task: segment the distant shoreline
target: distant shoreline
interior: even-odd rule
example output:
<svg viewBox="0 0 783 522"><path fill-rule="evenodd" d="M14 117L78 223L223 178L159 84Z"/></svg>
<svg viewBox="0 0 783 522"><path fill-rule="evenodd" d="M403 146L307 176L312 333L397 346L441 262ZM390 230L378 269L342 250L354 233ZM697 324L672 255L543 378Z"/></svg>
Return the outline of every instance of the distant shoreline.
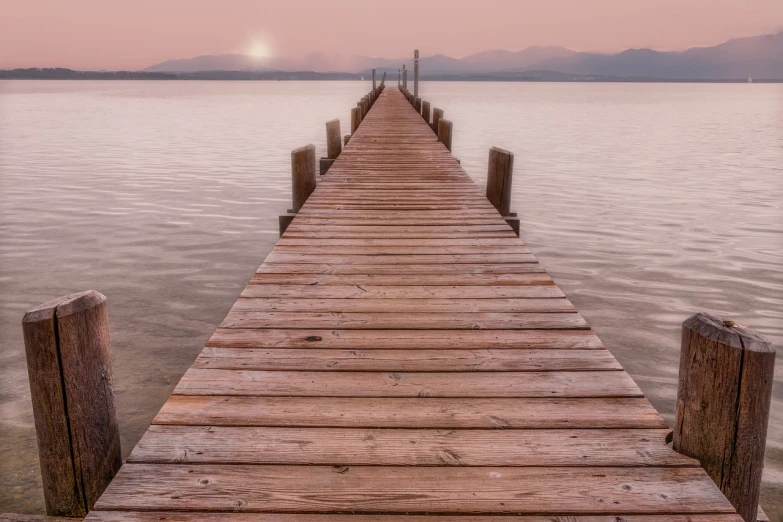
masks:
<svg viewBox="0 0 783 522"><path fill-rule="evenodd" d="M356 73L322 73L310 71L296 71L292 72L278 71L211 71L184 73L175 73L132 71L82 71L58 68L31 68L23 69L0 70L0 80L114 80L201 81L363 81L369 81L370 72ZM548 71L528 71L523 73L504 72L472 74L438 74L430 75L422 74L421 81L503 82L532 82L581 83L748 83L748 79L677 79L646 77L621 77L571 74ZM753 83L783 83L783 79L762 78L753 79Z"/></svg>

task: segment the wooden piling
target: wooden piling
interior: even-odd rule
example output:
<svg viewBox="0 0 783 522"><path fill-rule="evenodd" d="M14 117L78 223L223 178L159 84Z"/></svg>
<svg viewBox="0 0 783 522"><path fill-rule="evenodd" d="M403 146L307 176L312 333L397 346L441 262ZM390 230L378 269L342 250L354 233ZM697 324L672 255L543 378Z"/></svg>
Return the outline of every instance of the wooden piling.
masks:
<svg viewBox="0 0 783 522"><path fill-rule="evenodd" d="M54 516L84 517L123 464L114 398L107 305L105 296L93 290L62 297L29 310L24 316L23 327L34 416L35 421L47 514Z"/></svg>
<svg viewBox="0 0 783 522"><path fill-rule="evenodd" d="M326 124L327 142L327 158L334 160L340 155L342 149L341 140L340 119L329 120Z"/></svg>
<svg viewBox="0 0 783 522"><path fill-rule="evenodd" d="M376 69L372 69L372 74L373 90L374 92L377 88L376 77Z"/></svg>
<svg viewBox="0 0 783 522"><path fill-rule="evenodd" d="M316 187L316 165L315 146L311 144L294 150L291 152L292 175L292 203L294 212L298 212Z"/></svg>
<svg viewBox="0 0 783 522"><path fill-rule="evenodd" d="M351 136L350 134L346 134L344 137L344 146L347 146L350 140Z"/></svg>
<svg viewBox="0 0 783 522"><path fill-rule="evenodd" d="M771 403L771 394L776 351L771 343L763 337L730 321L725 321L705 313L698 313L683 322L676 418L672 444L676 451L697 459L746 522L756 521L767 429Z"/></svg>
<svg viewBox="0 0 783 522"><path fill-rule="evenodd" d="M360 121L359 114L359 106L351 108L351 134L354 134L357 130L359 126Z"/></svg>
<svg viewBox="0 0 783 522"><path fill-rule="evenodd" d="M441 143L443 143L450 152L452 151L452 139L453 125L451 121L441 118L438 122L438 138Z"/></svg>
<svg viewBox="0 0 783 522"><path fill-rule="evenodd" d="M417 97L415 99L414 107L419 114L421 114L422 110L422 102L421 98Z"/></svg>
<svg viewBox="0 0 783 522"><path fill-rule="evenodd" d="M486 190L486 197L502 216L510 216L511 193L514 155L510 152L496 147L492 147L489 152L488 168Z"/></svg>
<svg viewBox="0 0 783 522"><path fill-rule="evenodd" d="M438 108L434 108L433 111L432 122L431 127L437 136L438 132L438 128L439 120L443 118L444 114L443 110Z"/></svg>
<svg viewBox="0 0 783 522"><path fill-rule="evenodd" d="M429 125L430 121L430 103L427 101L423 100L422 103L422 108L421 113L423 118L428 125Z"/></svg>

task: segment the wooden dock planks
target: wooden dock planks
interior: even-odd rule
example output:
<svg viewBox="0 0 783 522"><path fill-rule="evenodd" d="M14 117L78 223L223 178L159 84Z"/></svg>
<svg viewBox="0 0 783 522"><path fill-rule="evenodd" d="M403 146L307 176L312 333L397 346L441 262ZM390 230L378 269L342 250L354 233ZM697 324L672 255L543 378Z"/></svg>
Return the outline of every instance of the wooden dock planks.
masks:
<svg viewBox="0 0 783 522"><path fill-rule="evenodd" d="M225 520L236 522L381 522L405 516L415 522L563 521L604 522L620 520L635 522L740 522L739 517L696 461L675 453L664 442L668 427L547 274L399 91L386 89L178 386L87 520L109 522L166 520L172 522Z"/></svg>

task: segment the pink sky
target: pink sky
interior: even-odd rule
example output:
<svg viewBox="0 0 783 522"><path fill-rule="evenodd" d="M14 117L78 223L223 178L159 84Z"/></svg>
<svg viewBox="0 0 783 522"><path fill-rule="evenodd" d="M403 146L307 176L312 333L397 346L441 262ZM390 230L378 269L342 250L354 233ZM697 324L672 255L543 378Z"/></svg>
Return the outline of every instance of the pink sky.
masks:
<svg viewBox="0 0 783 522"><path fill-rule="evenodd" d="M423 56L440 53L458 57L489 49L519 50L532 45L559 45L582 51L612 52L632 47L648 47L661 50L679 50L698 45L712 45L731 38L776 32L783 29L783 0L339 0L2 0L0 19L0 68L23 67L70 67L80 69L140 69L168 59L246 51L255 42L275 55L298 56L315 51L396 58L410 55L414 47L420 48Z"/></svg>

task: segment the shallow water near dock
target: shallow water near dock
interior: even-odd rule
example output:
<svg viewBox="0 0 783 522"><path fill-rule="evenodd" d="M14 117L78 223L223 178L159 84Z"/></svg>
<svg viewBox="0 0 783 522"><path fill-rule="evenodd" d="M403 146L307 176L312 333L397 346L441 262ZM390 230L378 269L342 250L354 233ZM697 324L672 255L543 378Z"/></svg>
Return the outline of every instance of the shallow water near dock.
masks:
<svg viewBox="0 0 783 522"><path fill-rule="evenodd" d="M70 292L95 289L108 296L116 388L124 454L128 454L279 236L277 216L290 206L290 150L314 142L319 156L325 153L325 121L340 117L344 135L350 131L350 108L371 86L366 82L0 81L0 397L0 512L43 513L44 509L20 318L28 308ZM707 311L755 329L772 340L779 350L761 502L771 520L783 522L783 84L610 84L433 82L422 84L422 95L454 122L453 151L469 174L483 187L489 146L499 146L515 153L512 211L520 213L522 238L660 412L672 425L676 393L681 322L696 311Z"/></svg>

